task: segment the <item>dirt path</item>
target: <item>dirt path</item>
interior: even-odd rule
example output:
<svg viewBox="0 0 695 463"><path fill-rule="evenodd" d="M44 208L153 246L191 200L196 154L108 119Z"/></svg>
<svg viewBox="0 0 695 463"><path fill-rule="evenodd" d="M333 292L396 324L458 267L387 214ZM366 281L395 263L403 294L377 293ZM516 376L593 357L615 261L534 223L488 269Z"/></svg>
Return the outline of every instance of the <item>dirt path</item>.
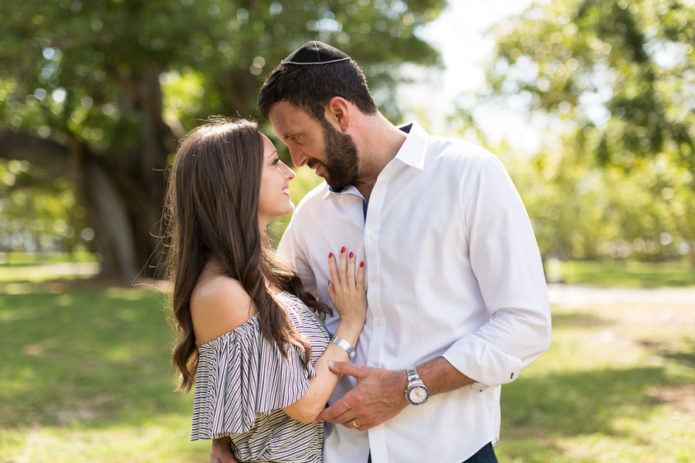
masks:
<svg viewBox="0 0 695 463"><path fill-rule="evenodd" d="M607 288L578 285L556 284L548 284L548 291L551 304L567 306L580 306L600 304L629 303L670 304L695 304L695 288L668 288L646 289L614 288Z"/></svg>

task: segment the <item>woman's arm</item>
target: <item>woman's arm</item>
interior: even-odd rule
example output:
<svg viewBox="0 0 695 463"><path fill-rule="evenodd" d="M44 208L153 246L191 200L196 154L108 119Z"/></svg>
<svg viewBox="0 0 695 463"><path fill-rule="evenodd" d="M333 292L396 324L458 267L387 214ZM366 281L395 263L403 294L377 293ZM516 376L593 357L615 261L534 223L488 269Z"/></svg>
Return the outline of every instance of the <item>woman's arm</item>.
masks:
<svg viewBox="0 0 695 463"><path fill-rule="evenodd" d="M344 339L355 347L365 321L366 315L366 294L364 288L364 267L363 263L356 267L354 254L343 248L340 252L336 268L336 260L333 254L329 255L329 267L331 278L329 285L329 294L340 316L340 323L335 333L335 337ZM340 376L330 371L328 363L334 361L348 361L349 357L346 351L336 344L330 343L325 351L313 366L317 375L310 380L310 386L307 392L302 398L283 409L287 415L296 420L306 423L313 422L323 409L336 386Z"/></svg>

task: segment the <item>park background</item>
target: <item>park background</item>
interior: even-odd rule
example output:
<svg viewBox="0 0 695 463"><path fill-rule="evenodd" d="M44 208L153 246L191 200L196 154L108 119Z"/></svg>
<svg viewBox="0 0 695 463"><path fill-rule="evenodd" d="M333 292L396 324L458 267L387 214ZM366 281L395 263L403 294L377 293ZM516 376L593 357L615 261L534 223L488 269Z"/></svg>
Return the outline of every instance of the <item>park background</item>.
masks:
<svg viewBox="0 0 695 463"><path fill-rule="evenodd" d="M254 99L265 75L292 50L307 40L320 39L344 49L363 67L381 111L396 123L415 118L433 133L462 137L485 146L502 159L527 206L544 260L553 303L554 335L552 348L503 391L502 441L496 450L502 462L683 462L695 460L695 173L695 5L692 0L592 0L449 2L443 0L315 1L217 0L58 0L51 2L4 0L0 8L0 278L0 462L207 461L208 443L188 443L192 396L172 392L177 382L168 359L174 340L160 283L162 250L156 247L166 175L178 139L210 114L258 117ZM301 168L290 190L296 203L319 179ZM270 232L277 240L288 219L275 222Z"/></svg>

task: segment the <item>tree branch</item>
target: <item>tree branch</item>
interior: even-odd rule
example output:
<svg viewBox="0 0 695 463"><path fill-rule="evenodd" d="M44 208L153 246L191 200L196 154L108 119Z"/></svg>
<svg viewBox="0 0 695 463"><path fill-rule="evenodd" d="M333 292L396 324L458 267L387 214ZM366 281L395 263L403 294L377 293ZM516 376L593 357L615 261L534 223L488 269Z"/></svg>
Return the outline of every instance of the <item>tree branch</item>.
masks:
<svg viewBox="0 0 695 463"><path fill-rule="evenodd" d="M45 139L31 133L16 131L11 129L0 127L0 158L25 160L37 165L45 167L58 175L62 175L68 172L70 157L68 147L51 139Z"/></svg>

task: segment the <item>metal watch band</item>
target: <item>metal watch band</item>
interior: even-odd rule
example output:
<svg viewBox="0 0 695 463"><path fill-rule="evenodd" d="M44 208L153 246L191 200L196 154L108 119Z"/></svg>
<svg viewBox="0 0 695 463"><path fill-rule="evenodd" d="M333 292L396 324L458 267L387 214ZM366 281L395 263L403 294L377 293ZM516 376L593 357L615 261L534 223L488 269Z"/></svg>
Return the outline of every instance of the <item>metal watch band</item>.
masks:
<svg viewBox="0 0 695 463"><path fill-rule="evenodd" d="M418 381L422 382L417 372L416 368L412 368L406 370L408 384L410 385L413 381Z"/></svg>
<svg viewBox="0 0 695 463"><path fill-rule="evenodd" d="M355 350L354 348L349 342L342 338L337 337L333 337L333 338L330 342L337 345L346 351L350 360L352 360L355 355Z"/></svg>

